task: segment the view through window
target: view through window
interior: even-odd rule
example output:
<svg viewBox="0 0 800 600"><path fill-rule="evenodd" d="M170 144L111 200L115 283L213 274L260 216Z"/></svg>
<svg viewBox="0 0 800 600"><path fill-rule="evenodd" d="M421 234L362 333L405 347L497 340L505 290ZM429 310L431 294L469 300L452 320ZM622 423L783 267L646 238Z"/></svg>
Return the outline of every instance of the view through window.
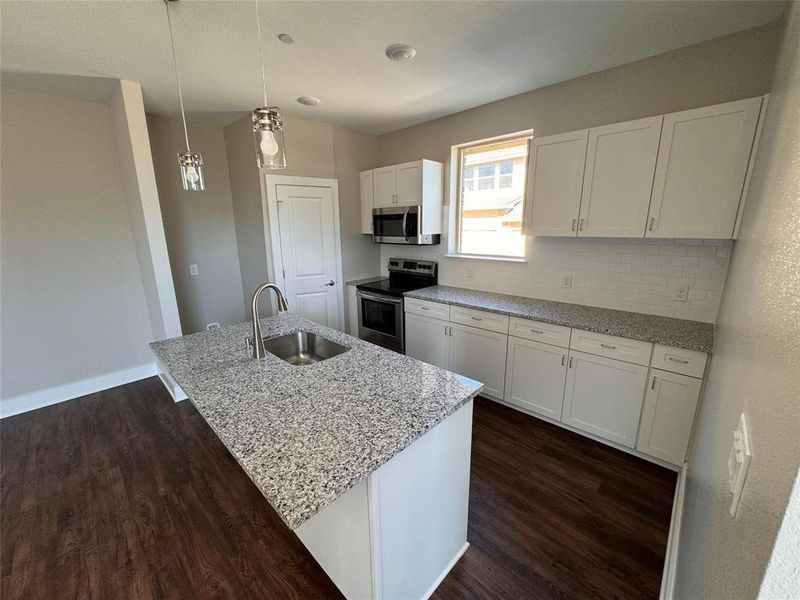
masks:
<svg viewBox="0 0 800 600"><path fill-rule="evenodd" d="M464 254L524 258L525 242L523 222L530 136L525 136L488 144L465 147L459 150L459 162L461 166L458 211L457 253Z"/></svg>

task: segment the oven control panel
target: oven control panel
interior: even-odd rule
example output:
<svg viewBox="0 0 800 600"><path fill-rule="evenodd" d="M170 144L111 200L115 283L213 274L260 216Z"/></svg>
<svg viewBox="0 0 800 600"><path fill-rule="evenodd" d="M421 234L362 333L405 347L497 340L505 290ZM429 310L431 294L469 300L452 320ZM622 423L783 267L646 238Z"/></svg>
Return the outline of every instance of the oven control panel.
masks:
<svg viewBox="0 0 800 600"><path fill-rule="evenodd" d="M397 272L413 274L434 275L436 271L437 262L433 261L425 261L397 258L390 258L388 269L391 272Z"/></svg>

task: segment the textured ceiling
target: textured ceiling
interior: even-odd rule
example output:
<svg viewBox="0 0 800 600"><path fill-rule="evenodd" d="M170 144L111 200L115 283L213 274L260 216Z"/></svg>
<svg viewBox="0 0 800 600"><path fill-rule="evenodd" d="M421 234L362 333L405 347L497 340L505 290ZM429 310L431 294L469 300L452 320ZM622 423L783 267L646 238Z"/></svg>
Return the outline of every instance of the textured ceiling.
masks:
<svg viewBox="0 0 800 600"><path fill-rule="evenodd" d="M470 108L505 97L776 20L786 6L783 2L747 1L716 2L606 1L560 2L261 2L270 104L279 104L287 114L315 118L374 133L383 133ZM1 35L2 71L127 79L141 82L148 112L174 115L177 103L163 2L159 0L67 2L2 1ZM261 101L254 2L182 0L171 5L187 110L199 118L210 116L221 120L250 110ZM393 42L408 42L417 48L417 57L409 63L391 63L382 52ZM322 105L303 108L294 100L301 95L320 96ZM295 43L287 46L275 38L282 31L294 35Z"/></svg>

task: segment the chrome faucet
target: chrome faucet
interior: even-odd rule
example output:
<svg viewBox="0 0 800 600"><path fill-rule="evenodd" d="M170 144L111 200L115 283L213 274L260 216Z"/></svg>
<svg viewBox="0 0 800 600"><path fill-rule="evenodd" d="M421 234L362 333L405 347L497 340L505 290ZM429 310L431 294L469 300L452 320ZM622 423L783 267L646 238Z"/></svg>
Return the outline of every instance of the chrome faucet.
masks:
<svg viewBox="0 0 800 600"><path fill-rule="evenodd" d="M288 312L288 305L283 293L279 287L273 283L264 283L257 288L253 295L251 304L253 324L253 337L247 340L248 348L252 348L253 357L257 359L263 358L265 354L259 320L258 307L258 303L261 293L268 288L272 289L276 292L278 313Z"/></svg>

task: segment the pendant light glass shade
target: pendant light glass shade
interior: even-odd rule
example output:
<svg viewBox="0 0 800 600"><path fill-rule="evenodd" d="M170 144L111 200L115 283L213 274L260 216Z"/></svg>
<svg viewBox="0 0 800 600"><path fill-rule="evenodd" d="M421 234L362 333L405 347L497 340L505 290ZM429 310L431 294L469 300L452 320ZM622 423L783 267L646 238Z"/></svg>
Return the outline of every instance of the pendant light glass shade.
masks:
<svg viewBox="0 0 800 600"><path fill-rule="evenodd" d="M204 191L203 158L199 153L184 152L178 154L178 160L180 167L182 184L185 191Z"/></svg>
<svg viewBox="0 0 800 600"><path fill-rule="evenodd" d="M283 127L278 107L260 107L253 111L252 117L258 168L281 169L286 167L285 146Z"/></svg>
<svg viewBox="0 0 800 600"><path fill-rule="evenodd" d="M166 8L167 17L178 95L186 145L186 150L177 154L183 190L188 191L203 191L205 187L203 172L203 159L200 153L191 151L189 141L178 65L171 22L169 4L179 0L164 0Z"/></svg>

